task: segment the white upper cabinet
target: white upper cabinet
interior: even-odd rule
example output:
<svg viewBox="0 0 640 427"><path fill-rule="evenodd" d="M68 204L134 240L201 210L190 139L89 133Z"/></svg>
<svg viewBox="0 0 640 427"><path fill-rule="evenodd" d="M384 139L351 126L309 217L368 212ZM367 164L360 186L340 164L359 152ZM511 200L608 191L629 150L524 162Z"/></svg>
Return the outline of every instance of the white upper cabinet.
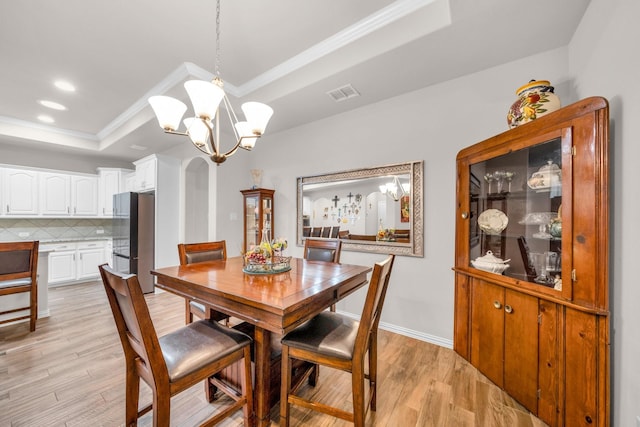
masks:
<svg viewBox="0 0 640 427"><path fill-rule="evenodd" d="M152 155L139 160L133 163L136 165L136 187L135 191L148 191L156 189L156 181L157 159L155 155Z"/></svg>
<svg viewBox="0 0 640 427"><path fill-rule="evenodd" d="M98 177L89 175L74 175L62 173L44 172L40 172L40 214L47 216L98 216Z"/></svg>
<svg viewBox="0 0 640 427"><path fill-rule="evenodd" d="M36 215L39 213L38 202L39 174L36 170L5 168L2 171L3 212L8 215Z"/></svg>
<svg viewBox="0 0 640 427"><path fill-rule="evenodd" d="M67 174L58 173L40 172L40 210L43 215L48 215L65 216L71 214L71 176Z"/></svg>
<svg viewBox="0 0 640 427"><path fill-rule="evenodd" d="M88 176L72 175L71 180L72 189L71 193L72 195L73 215L82 216L98 216L98 176Z"/></svg>
<svg viewBox="0 0 640 427"><path fill-rule="evenodd" d="M106 216L111 217L113 214L113 195L130 190L126 188L125 181L125 177L134 172L130 170L110 168L98 168L99 174L99 214L102 216Z"/></svg>

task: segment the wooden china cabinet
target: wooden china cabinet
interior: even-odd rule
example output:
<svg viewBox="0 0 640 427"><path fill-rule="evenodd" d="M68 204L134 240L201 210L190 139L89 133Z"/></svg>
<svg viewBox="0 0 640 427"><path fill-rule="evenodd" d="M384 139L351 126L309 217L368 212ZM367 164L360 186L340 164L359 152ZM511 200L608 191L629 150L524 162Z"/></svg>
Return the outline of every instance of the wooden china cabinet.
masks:
<svg viewBox="0 0 640 427"><path fill-rule="evenodd" d="M244 225L243 254L255 246L260 244L264 231L265 238L269 240L273 239L273 199L275 190L259 188L256 189L242 190L244 211Z"/></svg>
<svg viewBox="0 0 640 427"><path fill-rule="evenodd" d="M608 102L603 98L591 97L464 149L457 156L454 350L550 426L608 426L610 421L608 264L609 224Z"/></svg>

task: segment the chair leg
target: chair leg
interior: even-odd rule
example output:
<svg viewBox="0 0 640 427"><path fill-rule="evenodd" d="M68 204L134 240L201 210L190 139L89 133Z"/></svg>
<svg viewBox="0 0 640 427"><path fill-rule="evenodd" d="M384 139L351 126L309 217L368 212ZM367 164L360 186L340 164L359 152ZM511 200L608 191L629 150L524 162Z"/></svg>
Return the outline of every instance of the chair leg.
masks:
<svg viewBox="0 0 640 427"><path fill-rule="evenodd" d="M35 331L36 327L37 317L38 312L37 301L37 290L35 290L32 286L32 289L30 293L30 330L31 332Z"/></svg>
<svg viewBox="0 0 640 427"><path fill-rule="evenodd" d="M215 395L218 389L210 380L208 377L204 382L205 392L205 397L208 402L211 403L215 400Z"/></svg>
<svg viewBox="0 0 640 427"><path fill-rule="evenodd" d="M193 314L191 313L190 304L190 300L186 298L185 299L185 324L189 324L193 322Z"/></svg>
<svg viewBox="0 0 640 427"><path fill-rule="evenodd" d="M313 387L317 385L319 377L319 365L315 364L312 369L312 371L309 376L308 379L308 384Z"/></svg>
<svg viewBox="0 0 640 427"><path fill-rule="evenodd" d="M369 355L368 354L369 364L369 378L370 400L370 407L372 411L376 411L377 385L377 331L372 331L370 338Z"/></svg>
<svg viewBox="0 0 640 427"><path fill-rule="evenodd" d="M333 303L330 307L330 311L333 312L337 311L336 310L336 305L334 304Z"/></svg>
<svg viewBox="0 0 640 427"><path fill-rule="evenodd" d="M158 392L158 390L153 390L153 427L170 427L170 397L168 392Z"/></svg>
<svg viewBox="0 0 640 427"><path fill-rule="evenodd" d="M136 426L138 417L139 391L140 378L135 371L135 366L128 364L126 373L125 414L125 426Z"/></svg>
<svg viewBox="0 0 640 427"><path fill-rule="evenodd" d="M244 422L244 426L254 426L253 396L253 392L251 370L251 351L249 346L245 347L243 359L244 368L241 372L241 376L240 376L242 387L242 393L246 398L246 403L243 408Z"/></svg>
<svg viewBox="0 0 640 427"><path fill-rule="evenodd" d="M289 347L286 345L282 345L281 359L282 363L281 370L281 387L280 410L280 427L289 427L290 406L288 401L288 397L291 389L291 361L289 357Z"/></svg>
<svg viewBox="0 0 640 427"><path fill-rule="evenodd" d="M357 427L363 427L366 413L365 403L364 388L365 377L364 372L364 361L361 361L354 364L352 374L352 383L354 426Z"/></svg>

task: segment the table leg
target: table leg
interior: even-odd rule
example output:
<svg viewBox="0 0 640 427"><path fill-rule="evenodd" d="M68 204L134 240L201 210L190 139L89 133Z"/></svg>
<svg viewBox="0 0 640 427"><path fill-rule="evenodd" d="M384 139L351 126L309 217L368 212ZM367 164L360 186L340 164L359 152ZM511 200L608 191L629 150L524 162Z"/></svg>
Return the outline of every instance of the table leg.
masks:
<svg viewBox="0 0 640 427"><path fill-rule="evenodd" d="M271 351L270 338L271 332L260 327L256 326L254 339L255 359L255 386L254 391L256 411L256 427L266 427L270 426L270 398L269 400L271 386L270 369L270 361Z"/></svg>

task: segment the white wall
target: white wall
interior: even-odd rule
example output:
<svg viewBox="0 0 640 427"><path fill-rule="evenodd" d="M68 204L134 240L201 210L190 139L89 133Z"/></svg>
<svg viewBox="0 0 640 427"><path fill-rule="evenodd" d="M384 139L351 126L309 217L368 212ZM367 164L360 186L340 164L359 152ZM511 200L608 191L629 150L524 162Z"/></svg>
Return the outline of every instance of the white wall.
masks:
<svg viewBox="0 0 640 427"><path fill-rule="evenodd" d="M640 30L638 19L640 15L640 3L636 0L593 0L569 47L570 69L575 78L574 89L580 99L597 94L606 97L610 104L610 133L611 141L610 164L611 177L610 305L613 316L611 365L612 373L611 400L614 426L636 427L636 417L640 415L640 336L637 329L640 324L640 287L638 283L638 243L640 239L640 224L637 213L640 208L638 193L640 149L640 129L637 124L640 116L640 82L638 78Z"/></svg>

